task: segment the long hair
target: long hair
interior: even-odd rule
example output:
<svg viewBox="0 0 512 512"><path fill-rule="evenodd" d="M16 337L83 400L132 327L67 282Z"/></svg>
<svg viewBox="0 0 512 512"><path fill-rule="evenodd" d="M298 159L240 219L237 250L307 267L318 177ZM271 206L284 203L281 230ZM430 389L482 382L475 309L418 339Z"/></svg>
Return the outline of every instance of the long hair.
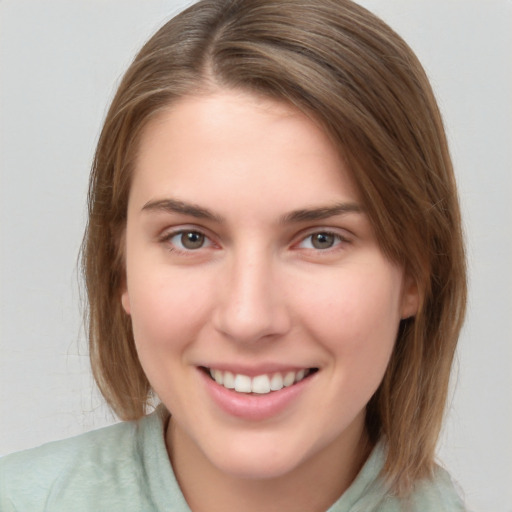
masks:
<svg viewBox="0 0 512 512"><path fill-rule="evenodd" d="M466 306L466 269L459 207L453 172L442 121L429 81L413 52L397 34L369 11L347 0L201 0L168 22L147 42L126 72L106 117L95 155L89 187L89 217L82 248L82 260L87 290L90 352L94 376L106 400L121 419L134 419L144 415L151 390L136 353L130 321L122 309L120 297L125 281L123 245L130 185L140 134L153 115L180 98L221 88L244 90L292 104L318 121L345 159L356 183L383 253L413 277L420 293L420 307L415 317L402 321L390 362L380 387L367 405L366 426L372 442L384 439L388 451L384 472L398 494L406 493L417 479L428 476L433 469L435 449L443 418L453 357Z"/></svg>

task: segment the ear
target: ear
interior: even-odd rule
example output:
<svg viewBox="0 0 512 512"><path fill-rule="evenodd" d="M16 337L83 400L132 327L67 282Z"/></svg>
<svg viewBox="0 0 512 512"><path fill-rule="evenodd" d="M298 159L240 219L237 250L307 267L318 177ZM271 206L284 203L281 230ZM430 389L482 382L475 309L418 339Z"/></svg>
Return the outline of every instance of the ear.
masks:
<svg viewBox="0 0 512 512"><path fill-rule="evenodd" d="M126 248L126 226L125 226L118 235L116 239L116 258L117 268L121 269L121 282L120 286L121 294L121 300L122 306L126 314L129 315L131 314L131 309L129 295L127 287L126 262L125 260Z"/></svg>
<svg viewBox="0 0 512 512"><path fill-rule="evenodd" d="M130 315L131 313L131 309L129 295L127 288L125 286L124 290L121 295L121 300L122 306L126 314Z"/></svg>
<svg viewBox="0 0 512 512"><path fill-rule="evenodd" d="M405 319L413 317L417 314L419 308L420 300L420 295L417 283L410 275L406 275L404 281L401 310L401 319Z"/></svg>

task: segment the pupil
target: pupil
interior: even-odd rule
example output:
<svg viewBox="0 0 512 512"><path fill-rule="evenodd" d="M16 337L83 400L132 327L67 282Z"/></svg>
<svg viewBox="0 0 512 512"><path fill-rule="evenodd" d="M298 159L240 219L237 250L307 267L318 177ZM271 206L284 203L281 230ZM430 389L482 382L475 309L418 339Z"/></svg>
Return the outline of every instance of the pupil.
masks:
<svg viewBox="0 0 512 512"><path fill-rule="evenodd" d="M315 248L320 249L326 249L332 247L334 243L334 235L327 233L318 233L312 236L312 244Z"/></svg>
<svg viewBox="0 0 512 512"><path fill-rule="evenodd" d="M195 232L187 232L182 234L181 239L183 246L188 249L196 249L202 247L204 241L204 237L201 233Z"/></svg>

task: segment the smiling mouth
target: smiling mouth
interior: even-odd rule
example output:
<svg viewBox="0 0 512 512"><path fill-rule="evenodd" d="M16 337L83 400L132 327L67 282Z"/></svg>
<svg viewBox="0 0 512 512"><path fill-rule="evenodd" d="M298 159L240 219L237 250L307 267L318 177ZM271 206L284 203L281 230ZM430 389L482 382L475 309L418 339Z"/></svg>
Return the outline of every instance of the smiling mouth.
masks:
<svg viewBox="0 0 512 512"><path fill-rule="evenodd" d="M270 374L263 374L252 377L241 374L235 374L231 372L217 369L202 367L201 369L214 381L225 388L239 393L266 394L280 390L286 387L290 387L300 382L318 371L318 368L307 368L283 373L277 372Z"/></svg>

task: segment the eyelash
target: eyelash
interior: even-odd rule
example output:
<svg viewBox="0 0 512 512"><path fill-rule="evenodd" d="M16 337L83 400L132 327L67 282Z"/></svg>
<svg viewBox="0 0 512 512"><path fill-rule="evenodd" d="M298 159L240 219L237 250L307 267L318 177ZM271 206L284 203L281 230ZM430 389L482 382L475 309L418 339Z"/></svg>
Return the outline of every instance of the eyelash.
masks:
<svg viewBox="0 0 512 512"><path fill-rule="evenodd" d="M189 255L199 250L211 247L215 245L211 238L201 230L192 228L188 229L181 229L165 233L158 241L167 244L167 248L171 252L185 255ZM313 245L312 237L316 235L322 235L328 237L333 237L334 241L332 246L327 248L309 247L303 247L303 249L310 250L320 253L329 253L338 249L340 245L350 243L349 239L337 232L330 230L319 230L310 232L304 236L302 235L298 242L292 245L297 247L311 239L310 245ZM201 245L195 249L177 247L176 244L171 242L176 237L185 235L186 234L195 234L203 237L207 245Z"/></svg>

